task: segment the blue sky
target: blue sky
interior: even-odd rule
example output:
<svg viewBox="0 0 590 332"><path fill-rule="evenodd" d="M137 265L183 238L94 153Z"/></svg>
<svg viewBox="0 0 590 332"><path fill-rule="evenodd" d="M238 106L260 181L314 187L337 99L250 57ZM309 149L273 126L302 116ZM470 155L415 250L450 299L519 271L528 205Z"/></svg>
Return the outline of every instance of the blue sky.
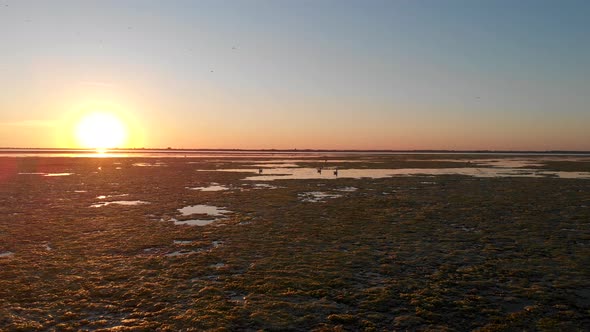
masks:
<svg viewBox="0 0 590 332"><path fill-rule="evenodd" d="M462 149L590 149L590 136L586 127L590 120L590 22L590 1L63 1L1 1L0 6L0 135L0 146L74 145L63 137L73 114L92 104L115 105L136 128L134 145L146 146L271 148Z"/></svg>

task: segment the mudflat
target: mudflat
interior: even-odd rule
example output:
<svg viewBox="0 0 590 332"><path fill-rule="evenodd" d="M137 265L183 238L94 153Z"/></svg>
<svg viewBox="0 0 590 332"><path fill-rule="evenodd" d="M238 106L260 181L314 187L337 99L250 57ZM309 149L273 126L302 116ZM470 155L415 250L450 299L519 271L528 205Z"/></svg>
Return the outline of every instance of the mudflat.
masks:
<svg viewBox="0 0 590 332"><path fill-rule="evenodd" d="M276 156L253 156L156 158L130 157L122 158L0 157L0 330L120 331L147 330L281 330L304 331L359 330L582 330L590 324L590 158L567 157L454 155L381 155L319 156L310 155ZM403 169L423 169L419 171L398 173Z"/></svg>

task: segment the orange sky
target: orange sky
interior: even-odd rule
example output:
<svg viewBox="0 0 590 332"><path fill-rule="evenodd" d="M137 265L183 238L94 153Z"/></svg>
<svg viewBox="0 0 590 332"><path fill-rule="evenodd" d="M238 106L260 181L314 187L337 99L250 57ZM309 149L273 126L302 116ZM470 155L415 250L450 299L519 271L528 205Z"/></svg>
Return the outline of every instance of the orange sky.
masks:
<svg viewBox="0 0 590 332"><path fill-rule="evenodd" d="M240 2L223 3L215 1L164 3L133 0L125 3L9 2L0 12L0 147L80 147L82 143L75 130L85 115L96 111L116 114L128 132L120 147L331 149L590 150L590 45L584 42L590 31L587 3L544 5L522 0L519 4L455 2L321 2L303 6L299 1L274 3L256 7ZM103 128L105 142L113 135ZM556 14L569 19L554 20Z"/></svg>

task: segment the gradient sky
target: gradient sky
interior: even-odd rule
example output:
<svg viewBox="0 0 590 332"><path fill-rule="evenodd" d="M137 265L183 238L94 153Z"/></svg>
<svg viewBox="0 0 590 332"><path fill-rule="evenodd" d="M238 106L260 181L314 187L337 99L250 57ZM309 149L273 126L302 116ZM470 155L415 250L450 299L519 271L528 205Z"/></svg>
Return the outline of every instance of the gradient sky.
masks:
<svg viewBox="0 0 590 332"><path fill-rule="evenodd" d="M71 139L72 125L79 114L96 107L118 112L132 129L129 147L233 148L425 149L590 150L590 1L507 0L309 1L144 1L24 1L0 0L0 146L25 147L75 147Z"/></svg>

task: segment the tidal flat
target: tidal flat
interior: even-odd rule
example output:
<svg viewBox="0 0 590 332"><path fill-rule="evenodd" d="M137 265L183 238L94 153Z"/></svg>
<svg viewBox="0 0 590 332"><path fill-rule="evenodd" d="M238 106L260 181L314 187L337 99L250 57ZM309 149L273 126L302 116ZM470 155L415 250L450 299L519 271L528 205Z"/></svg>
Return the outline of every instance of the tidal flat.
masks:
<svg viewBox="0 0 590 332"><path fill-rule="evenodd" d="M590 157L434 154L279 155L264 154L219 156L92 158L27 156L0 157L0 331L205 331L380 331L387 330L486 331L527 330L532 331L585 330L590 322ZM301 179L288 176L288 168L323 169L323 175ZM382 177L362 177L363 170L398 170ZM192 212L181 209L204 205L223 214ZM150 204L120 205L122 195L126 201ZM466 172L426 171L465 168ZM190 225L193 220L209 220L201 226ZM424 169L412 175L401 169ZM191 190L219 186L225 190Z"/></svg>

